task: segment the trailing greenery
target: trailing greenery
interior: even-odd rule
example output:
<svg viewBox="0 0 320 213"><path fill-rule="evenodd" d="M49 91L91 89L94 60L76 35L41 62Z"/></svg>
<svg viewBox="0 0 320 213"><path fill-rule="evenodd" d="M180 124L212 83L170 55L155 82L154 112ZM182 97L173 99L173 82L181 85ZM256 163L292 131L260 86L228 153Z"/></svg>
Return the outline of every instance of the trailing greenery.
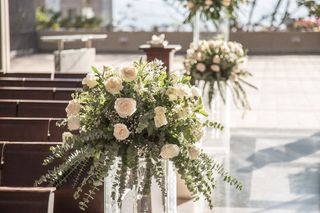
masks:
<svg viewBox="0 0 320 213"><path fill-rule="evenodd" d="M220 40L208 40L210 41L201 40L198 45L191 45L187 52L184 62L186 74L191 76L193 84L199 85L200 82L205 82L202 86L203 93L208 87L208 97L209 105L210 107L214 96L219 95L225 103L226 88L230 88L235 105L244 109L245 110L250 109L250 107L244 87L248 86L255 89L258 89L246 80L244 78L251 76L251 73L244 69L244 65L247 57L247 52L240 43L234 42L227 42Z"/></svg>
<svg viewBox="0 0 320 213"><path fill-rule="evenodd" d="M105 177L111 177L112 183L112 200L120 205L127 186L136 187L141 195L149 195L151 188L151 180L153 176L165 195L166 191L164 180L165 172L163 164L163 160L171 160L184 181L196 200L203 194L211 208L213 207L211 196L212 192L216 185L216 174L221 176L228 183L241 190L243 185L224 171L222 166L218 164L200 149L198 142L204 134L204 128L210 127L222 130L223 126L217 122L205 121L206 113L203 108L201 96L196 88L190 85L189 77L168 76L160 61L147 62L135 61L133 66L120 69L106 67L101 71L93 67L93 73L89 73L83 80L84 87L82 91L73 95L73 99L66 108L67 118L58 125L67 125L72 133L64 133L64 144L50 149L53 154L44 160L44 165L48 165L56 160L62 163L51 170L37 180L36 185L47 184L51 186L60 186L68 180L72 180L75 188L74 198L79 201L79 207L83 210L88 209L88 204L102 185ZM141 170L141 162L142 158L145 164L144 170Z"/></svg>

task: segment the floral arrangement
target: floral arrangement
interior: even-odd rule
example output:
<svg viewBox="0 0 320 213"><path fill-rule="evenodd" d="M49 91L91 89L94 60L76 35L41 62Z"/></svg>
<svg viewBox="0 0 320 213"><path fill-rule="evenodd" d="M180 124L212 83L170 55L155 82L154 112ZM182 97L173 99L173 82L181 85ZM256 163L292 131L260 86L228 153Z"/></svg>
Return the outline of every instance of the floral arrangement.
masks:
<svg viewBox="0 0 320 213"><path fill-rule="evenodd" d="M133 67L125 67L120 70L105 66L102 72L93 67L93 73L89 73L83 80L84 87L82 92L75 93L66 109L67 119L63 120L59 125L67 125L72 133L64 133L64 143L51 149L52 155L45 159L44 166L56 160L62 163L36 181L36 185L47 183L53 186L59 186L69 179L73 180L75 188L74 199L81 199L79 203L80 208L84 210L88 207L89 200L94 198L95 193L103 183L104 178L108 176L116 160L120 158L122 163L117 164L116 174L112 181L113 195L118 194L123 195L125 186L131 176L133 184L141 184L141 193L146 194L150 193L151 177L153 176L163 190L163 181L165 172L161 162L165 160L171 160L196 200L202 194L212 209L211 194L216 185L215 178L216 174L222 175L224 180L238 189L242 189L242 185L234 178L228 175L220 164L213 160L199 148L197 143L204 134L204 128L209 127L220 129L224 128L219 124L211 121L206 121L200 116L206 116L198 89L190 85L188 77L179 78L175 76L168 77L160 61L155 61L147 63L141 60L134 63ZM137 168L140 158L146 159L146 179L142 182L137 181Z"/></svg>
<svg viewBox="0 0 320 213"><path fill-rule="evenodd" d="M199 10L202 17L206 20L219 20L222 15L222 11L225 10L229 16L233 16L235 10L238 6L239 0L179 0L184 2L187 7L189 11L188 15L186 19L187 23L188 21L189 23Z"/></svg>
<svg viewBox="0 0 320 213"><path fill-rule="evenodd" d="M294 30L306 32L320 32L320 18L316 19L306 19L301 18L294 20L287 25L288 28Z"/></svg>
<svg viewBox="0 0 320 213"><path fill-rule="evenodd" d="M184 61L184 65L188 75L191 75L193 84L199 85L199 81L204 81L203 90L204 92L206 86L209 86L208 98L210 107L211 101L217 90L219 93L223 101L225 101L225 91L227 87L231 88L231 92L236 106L246 109L250 109L250 107L244 87L244 85L254 88L256 87L243 79L246 77L251 76L251 73L244 69L243 66L246 62L247 54L240 43L234 42L228 42L220 40L208 40L210 41L201 40L198 45L191 44Z"/></svg>

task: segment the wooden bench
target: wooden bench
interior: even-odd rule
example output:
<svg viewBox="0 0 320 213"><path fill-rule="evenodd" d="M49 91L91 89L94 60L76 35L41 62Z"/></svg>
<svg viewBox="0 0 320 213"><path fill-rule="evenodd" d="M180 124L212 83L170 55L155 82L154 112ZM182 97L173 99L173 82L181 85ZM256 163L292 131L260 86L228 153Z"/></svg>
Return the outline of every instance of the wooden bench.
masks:
<svg viewBox="0 0 320 213"><path fill-rule="evenodd" d="M80 88L55 88L35 87L0 87L0 99L37 99L42 100L70 100L71 98L71 94L75 92L76 90L80 90Z"/></svg>
<svg viewBox="0 0 320 213"><path fill-rule="evenodd" d="M54 207L54 194L55 188L51 187L0 187L0 212L3 213L54 213L53 209Z"/></svg>
<svg viewBox="0 0 320 213"><path fill-rule="evenodd" d="M43 159L50 154L49 149L50 145L57 145L61 143L31 142L0 142L0 147L4 147L2 150L4 163L2 168L2 186L21 186L26 187L33 186L35 180L39 178L42 175L46 173L46 171L54 166L57 166L59 162L56 162L51 165L46 167L42 166ZM55 200L54 213L64 213L68 212L77 213L83 212L78 208L78 201L75 201L73 197L74 190L71 186L71 183L68 183L62 187L57 189L55 193ZM94 199L89 205L88 213L103 213L103 189L101 186L101 190L96 195Z"/></svg>
<svg viewBox="0 0 320 213"><path fill-rule="evenodd" d="M0 86L4 86L25 87L54 87L75 88L80 88L82 87L82 83L80 79L62 78L51 79L45 78L27 78L7 77L0 77Z"/></svg>
<svg viewBox="0 0 320 213"><path fill-rule="evenodd" d="M0 73L0 77L9 77L32 78L51 78L51 73L9 73L3 74L5 73ZM55 73L55 78L71 78L75 79L75 78L79 79L83 79L86 75L86 73Z"/></svg>
<svg viewBox="0 0 320 213"><path fill-rule="evenodd" d="M0 117L0 141L26 141L24 142L37 141L58 142L62 141L62 133L68 130L65 128L61 128L56 126L56 122L62 119L57 118L22 118L4 117Z"/></svg>
<svg viewBox="0 0 320 213"><path fill-rule="evenodd" d="M68 105L68 101L52 100L20 100L4 99L0 99L0 117L40 117L59 118L66 117L66 114L65 109Z"/></svg>

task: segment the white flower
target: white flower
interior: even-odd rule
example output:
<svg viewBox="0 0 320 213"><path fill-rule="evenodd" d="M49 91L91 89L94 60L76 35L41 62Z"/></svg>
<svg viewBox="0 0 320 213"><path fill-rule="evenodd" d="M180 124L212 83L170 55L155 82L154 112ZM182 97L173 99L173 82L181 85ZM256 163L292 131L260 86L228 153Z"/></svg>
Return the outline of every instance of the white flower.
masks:
<svg viewBox="0 0 320 213"><path fill-rule="evenodd" d="M222 5L226 7L227 7L231 4L231 0L222 0Z"/></svg>
<svg viewBox="0 0 320 213"><path fill-rule="evenodd" d="M165 114L167 110L165 109L167 108L160 106L156 106L158 107L155 107L154 111L156 115L158 115Z"/></svg>
<svg viewBox="0 0 320 213"><path fill-rule="evenodd" d="M62 136L62 140L64 143L68 140L73 137L73 134L70 132L63 132Z"/></svg>
<svg viewBox="0 0 320 213"><path fill-rule="evenodd" d="M118 123L114 125L114 134L113 132L114 137L118 140L124 140L128 138L130 134L130 132L125 124L119 123Z"/></svg>
<svg viewBox="0 0 320 213"><path fill-rule="evenodd" d="M201 149L195 146L193 146L189 148L189 155L192 160L197 159L201 153Z"/></svg>
<svg viewBox="0 0 320 213"><path fill-rule="evenodd" d="M178 84L175 88L175 92L177 96L177 97L181 98L185 97L189 97L191 96L191 92L189 87L187 85L183 84Z"/></svg>
<svg viewBox="0 0 320 213"><path fill-rule="evenodd" d="M95 87L98 83L96 80L96 76L92 73L88 73L84 79L82 80L82 84L85 85L86 85L90 88L91 88Z"/></svg>
<svg viewBox="0 0 320 213"><path fill-rule="evenodd" d="M167 124L168 124L168 121L167 121L165 113L166 113L166 108L161 106L159 106L154 109L155 115L154 120L156 128L158 128Z"/></svg>
<svg viewBox="0 0 320 213"><path fill-rule="evenodd" d="M196 60L201 61L203 60L203 54L201 52L197 52L196 55Z"/></svg>
<svg viewBox="0 0 320 213"><path fill-rule="evenodd" d="M170 101L178 100L177 99L176 91L175 87L170 86L166 91L166 95L168 96Z"/></svg>
<svg viewBox="0 0 320 213"><path fill-rule="evenodd" d="M134 67L125 67L121 69L121 75L124 80L128 82L132 81L136 79L138 74L138 70Z"/></svg>
<svg viewBox="0 0 320 213"><path fill-rule="evenodd" d="M211 0L205 0L205 5L207 6L211 6L213 3L213 1Z"/></svg>
<svg viewBox="0 0 320 213"><path fill-rule="evenodd" d="M188 1L187 4L188 8L191 9L194 7L194 3L192 1Z"/></svg>
<svg viewBox="0 0 320 213"><path fill-rule="evenodd" d="M175 157L179 155L180 150L178 146L175 144L165 144L161 149L161 151L160 156L164 159L170 159Z"/></svg>
<svg viewBox="0 0 320 213"><path fill-rule="evenodd" d="M165 114L157 114L159 115L155 115L154 120L156 128L160 128L160 127L165 125L169 123L168 122Z"/></svg>
<svg viewBox="0 0 320 213"><path fill-rule="evenodd" d="M68 128L70 131L77 130L80 128L80 119L78 115L72 115L68 117L67 120L68 124Z"/></svg>
<svg viewBox="0 0 320 213"><path fill-rule="evenodd" d="M216 54L213 58L212 62L216 64L220 64L221 60L219 56L217 55Z"/></svg>
<svg viewBox="0 0 320 213"><path fill-rule="evenodd" d="M191 92L193 97L200 97L201 95L200 91L197 87L193 86L191 88Z"/></svg>
<svg viewBox="0 0 320 213"><path fill-rule="evenodd" d="M183 119L185 118L192 113L189 107L183 107L180 105L176 105L174 109L174 110L178 117L178 119Z"/></svg>
<svg viewBox="0 0 320 213"><path fill-rule="evenodd" d="M71 116L72 115L77 115L79 113L81 105L80 104L78 101L79 100L74 100L76 99L69 101L69 103L65 110L67 113L67 117Z"/></svg>
<svg viewBox="0 0 320 213"><path fill-rule="evenodd" d="M134 99L130 98L118 98L115 102L115 109L119 116L123 118L125 118L131 116L136 110L136 101Z"/></svg>
<svg viewBox="0 0 320 213"><path fill-rule="evenodd" d="M219 65L211 65L211 67L210 67L213 72L220 72L220 68Z"/></svg>
<svg viewBox="0 0 320 213"><path fill-rule="evenodd" d="M203 72L207 69L206 68L205 64L201 63L197 63L196 68L199 72Z"/></svg>
<svg viewBox="0 0 320 213"><path fill-rule="evenodd" d="M122 89L123 89L122 80L120 78L116 77L111 77L107 79L104 83L106 90L110 93L114 95L115 94L119 94Z"/></svg>

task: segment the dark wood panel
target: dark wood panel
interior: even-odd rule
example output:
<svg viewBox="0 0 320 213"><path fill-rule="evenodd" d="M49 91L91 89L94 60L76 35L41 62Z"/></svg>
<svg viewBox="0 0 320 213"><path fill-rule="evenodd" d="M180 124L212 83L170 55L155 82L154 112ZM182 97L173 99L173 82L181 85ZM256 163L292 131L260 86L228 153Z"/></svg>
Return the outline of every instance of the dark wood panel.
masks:
<svg viewBox="0 0 320 213"><path fill-rule="evenodd" d="M29 188L29 189L24 188L24 189L16 187L0 187L0 207L1 213L53 213L53 211L48 211L49 202L54 202L54 196L49 201L50 193L54 193L47 190L45 191L41 191Z"/></svg>
<svg viewBox="0 0 320 213"><path fill-rule="evenodd" d="M0 147L5 143L4 156L4 162L2 180L3 178L3 185L10 186L14 186L18 185L24 187L33 186L35 180L45 173L46 171L54 166L58 166L58 161L47 167L42 166L43 159L50 154L49 147L52 145L62 144L60 143L50 143L42 142L38 143L32 142L10 142L8 143L0 142ZM79 213L83 212L78 208L78 201L74 200L73 196L74 190L69 182L62 187L57 189L55 195L55 205L54 207L55 213L64 213L66 212ZM103 213L103 189L101 186L94 199L89 205L88 213Z"/></svg>
<svg viewBox="0 0 320 213"><path fill-rule="evenodd" d="M48 118L18 118L0 117L0 141L45 141L52 142L50 141L56 142L62 141L62 133L67 130L64 128L60 128L56 126L56 122L61 119L55 118L50 119ZM47 130L49 126L49 131Z"/></svg>
<svg viewBox="0 0 320 213"><path fill-rule="evenodd" d="M79 88L54 88L34 87L0 87L0 99L23 99L52 100L70 100L71 98L71 94L75 92L75 90L79 90Z"/></svg>
<svg viewBox="0 0 320 213"><path fill-rule="evenodd" d="M4 86L25 87L54 87L75 88L80 88L82 87L82 83L80 79L73 79L69 78L67 79L63 78L55 79L52 80L47 78L26 78L0 77L0 86Z"/></svg>
<svg viewBox="0 0 320 213"><path fill-rule="evenodd" d="M21 77L42 78L50 78L51 76L51 74L49 73L5 73L7 74L0 73L0 77ZM55 78L76 78L80 79L84 78L86 74L82 73L55 73Z"/></svg>

